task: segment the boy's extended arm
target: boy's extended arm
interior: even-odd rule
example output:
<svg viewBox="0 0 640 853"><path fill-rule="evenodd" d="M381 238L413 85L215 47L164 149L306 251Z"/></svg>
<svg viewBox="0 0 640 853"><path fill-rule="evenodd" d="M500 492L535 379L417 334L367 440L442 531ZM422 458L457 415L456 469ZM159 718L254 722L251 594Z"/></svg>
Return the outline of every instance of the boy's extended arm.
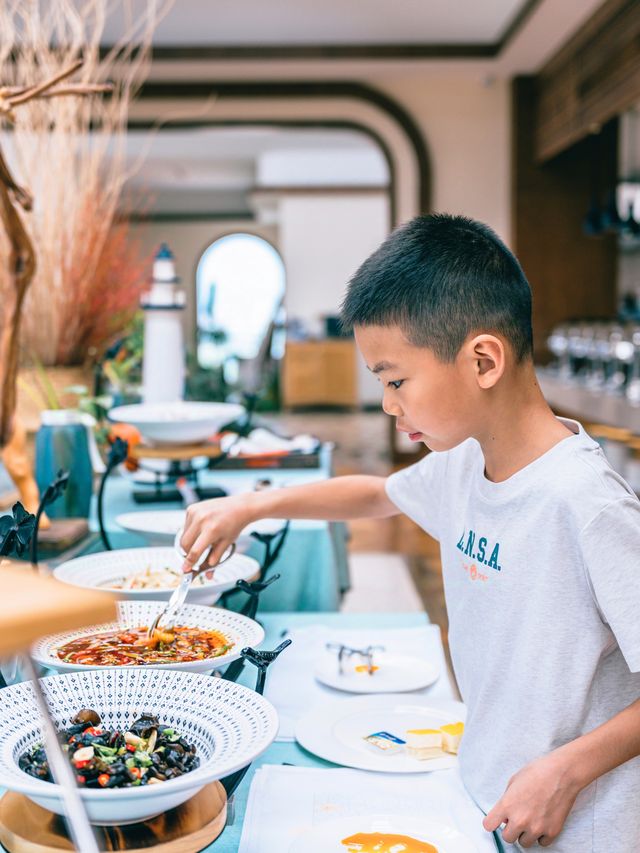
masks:
<svg viewBox="0 0 640 853"><path fill-rule="evenodd" d="M640 754L640 699L592 731L554 750L547 755L532 762L512 777L504 794L484 820L484 828L491 832L504 822L503 839L511 844L517 840L525 849L539 842L541 846L548 846L558 836L579 792L601 776Z"/></svg>
<svg viewBox="0 0 640 853"><path fill-rule="evenodd" d="M356 475L335 478L318 483L256 492L200 502L188 508L184 534L180 543L187 554L185 562L187 569L196 562L206 548L213 545L208 563L215 565L231 542L235 540L242 529L252 522L262 518L345 520L367 517L380 518L398 514L399 510L386 495L384 477Z"/></svg>

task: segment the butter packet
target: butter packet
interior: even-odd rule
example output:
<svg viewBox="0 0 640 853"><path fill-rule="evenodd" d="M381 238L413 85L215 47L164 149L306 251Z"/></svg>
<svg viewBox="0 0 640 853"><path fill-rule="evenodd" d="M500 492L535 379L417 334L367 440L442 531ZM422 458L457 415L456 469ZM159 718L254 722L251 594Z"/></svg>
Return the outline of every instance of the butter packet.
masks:
<svg viewBox="0 0 640 853"><path fill-rule="evenodd" d="M366 743L377 751L386 754L392 754L401 751L405 745L406 741L386 731L380 731L369 735L363 738Z"/></svg>

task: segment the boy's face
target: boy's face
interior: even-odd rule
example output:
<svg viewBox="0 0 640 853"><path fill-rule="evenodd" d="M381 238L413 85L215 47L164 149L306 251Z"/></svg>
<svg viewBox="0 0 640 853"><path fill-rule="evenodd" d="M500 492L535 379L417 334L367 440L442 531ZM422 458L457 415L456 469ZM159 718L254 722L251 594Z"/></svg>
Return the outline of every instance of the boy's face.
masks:
<svg viewBox="0 0 640 853"><path fill-rule="evenodd" d="M357 326L354 331L357 345L369 369L376 374L383 387L382 407L386 413L396 418L396 429L408 434L412 441L422 442L433 450L439 451L451 449L473 434L478 416L478 386L471 371L465 368L465 358L458 358L452 363L442 363L429 348L415 346L409 343L398 326Z"/></svg>

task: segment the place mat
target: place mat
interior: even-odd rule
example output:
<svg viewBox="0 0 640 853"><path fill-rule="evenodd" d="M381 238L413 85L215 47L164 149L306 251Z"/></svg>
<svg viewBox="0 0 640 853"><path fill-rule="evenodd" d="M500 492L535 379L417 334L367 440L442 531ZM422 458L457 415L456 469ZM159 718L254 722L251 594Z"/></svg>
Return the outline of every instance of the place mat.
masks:
<svg viewBox="0 0 640 853"><path fill-rule="evenodd" d="M255 772L251 786L238 853L288 853L298 835L305 836L330 821L361 815L383 814L427 818L453 827L466 836L476 845L477 853L497 853L492 834L486 832L482 826L483 814L466 792L457 769L417 777L401 775L392 778L362 771L343 769L323 769L266 765Z"/></svg>
<svg viewBox="0 0 640 853"><path fill-rule="evenodd" d="M413 655L431 661L440 668L440 676L435 683L424 689L411 692L411 696L429 696L452 699L457 699L449 680L439 626L427 625L415 628L381 629L333 629L319 624L294 630L287 634L293 641L291 646L268 675L265 695L278 711L280 724L277 741L294 741L297 721L313 706L328 699L351 698L354 694L333 689L318 682L314 676L316 662L324 651L326 643L342 643L358 648L370 645L383 645L388 653Z"/></svg>

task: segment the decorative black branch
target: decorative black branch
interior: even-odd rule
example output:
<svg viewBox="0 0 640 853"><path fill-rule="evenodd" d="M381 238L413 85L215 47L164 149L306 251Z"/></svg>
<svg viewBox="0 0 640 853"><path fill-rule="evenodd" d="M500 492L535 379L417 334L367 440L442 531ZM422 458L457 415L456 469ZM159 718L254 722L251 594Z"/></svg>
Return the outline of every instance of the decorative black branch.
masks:
<svg viewBox="0 0 640 853"><path fill-rule="evenodd" d="M69 473L60 469L55 478L46 489L43 494L35 517L35 531L31 541L31 562L35 567L38 563L38 536L41 517L46 507L54 503L67 488L69 477Z"/></svg>
<svg viewBox="0 0 640 853"><path fill-rule="evenodd" d="M32 514L28 513L19 501L12 506L12 515L5 515L0 517L0 556L21 556L27 549L35 532L36 524L36 517Z"/></svg>
<svg viewBox="0 0 640 853"><path fill-rule="evenodd" d="M98 495L97 504L97 512L101 538L106 550L113 550L109 540L104 522L103 511L103 501L105 485L107 480L113 469L122 463L127 459L129 450L129 445L127 441L116 437L112 444L108 454L105 470L101 478Z"/></svg>

